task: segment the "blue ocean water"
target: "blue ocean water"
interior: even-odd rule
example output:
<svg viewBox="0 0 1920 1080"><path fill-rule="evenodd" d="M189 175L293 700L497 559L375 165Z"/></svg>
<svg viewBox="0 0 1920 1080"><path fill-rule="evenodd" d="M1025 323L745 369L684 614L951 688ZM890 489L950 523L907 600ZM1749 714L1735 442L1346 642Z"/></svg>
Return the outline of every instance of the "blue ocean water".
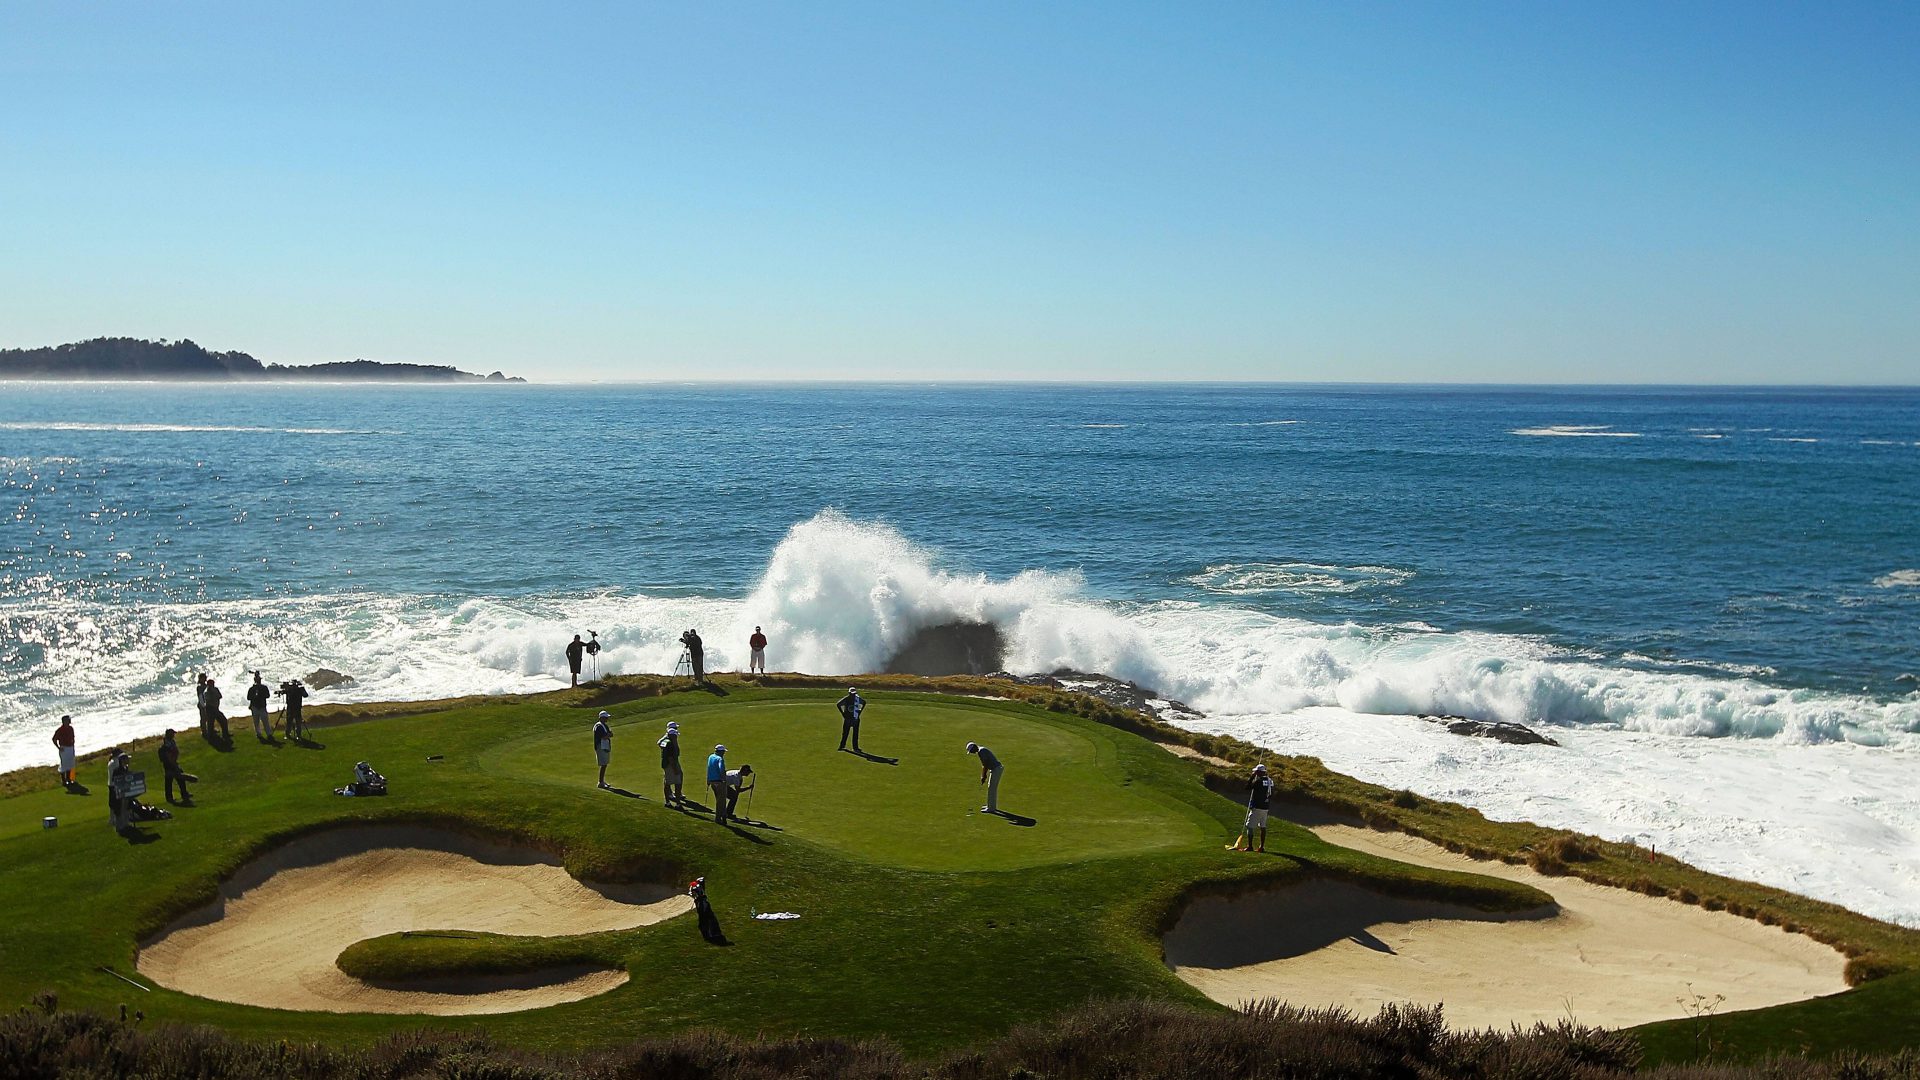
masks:
<svg viewBox="0 0 1920 1080"><path fill-rule="evenodd" d="M1554 726L1622 768L1660 758L1714 774L1718 744L1749 786L1753 754L1828 746L1850 776L1878 777L1849 809L1896 834L1871 849L1891 859L1920 853L1920 812L1891 789L1913 778L1920 634L1920 391L1259 386L224 386L0 384L0 766L38 762L51 715L76 712L93 744L177 718L191 671L299 673L330 665L361 680L348 696L391 697L549 686L567 635L593 627L607 640L607 670L668 670L680 628L702 625L720 666L738 663L751 624L767 624L776 668L869 671L918 627L961 618L993 621L1009 636L1009 667L1099 669L1154 685L1283 750L1340 755L1341 738L1382 717L1434 710ZM1483 778L1455 746L1381 763L1348 746L1355 772L1596 831L1627 814L1620 806L1501 801L1527 774ZM1860 902L1861 882L1841 875L1791 882ZM1722 834L1693 841L1708 853L1748 842ZM1920 902L1880 909L1920 919Z"/></svg>

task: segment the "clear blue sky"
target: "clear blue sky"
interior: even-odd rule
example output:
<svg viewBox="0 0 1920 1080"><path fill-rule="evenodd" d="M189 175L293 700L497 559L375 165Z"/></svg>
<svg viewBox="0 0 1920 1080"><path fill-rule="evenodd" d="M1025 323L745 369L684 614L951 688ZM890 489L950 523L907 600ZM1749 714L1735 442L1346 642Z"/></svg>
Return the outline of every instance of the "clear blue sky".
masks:
<svg viewBox="0 0 1920 1080"><path fill-rule="evenodd" d="M504 369L538 378L965 378L1667 382L1920 382L1920 5L1715 3L1173 4L627 4L50 2L0 4L0 345L47 344L106 334L182 338L291 363L361 357Z"/></svg>

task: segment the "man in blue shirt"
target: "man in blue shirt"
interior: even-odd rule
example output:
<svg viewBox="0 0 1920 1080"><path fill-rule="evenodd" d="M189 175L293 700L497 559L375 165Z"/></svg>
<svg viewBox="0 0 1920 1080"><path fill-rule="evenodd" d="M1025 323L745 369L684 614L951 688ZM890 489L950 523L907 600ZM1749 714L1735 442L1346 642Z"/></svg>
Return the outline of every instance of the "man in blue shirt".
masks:
<svg viewBox="0 0 1920 1080"><path fill-rule="evenodd" d="M716 823L724 824L727 820L727 769L725 761L726 748L725 744L717 744L708 760L706 778L708 786L714 798L715 815Z"/></svg>
<svg viewBox="0 0 1920 1080"><path fill-rule="evenodd" d="M977 755L982 766L981 781L988 789L986 805L982 807L982 812L992 814L1000 813L997 806L997 793L1003 770L1003 765L990 749L970 741L966 747L966 752L971 755Z"/></svg>

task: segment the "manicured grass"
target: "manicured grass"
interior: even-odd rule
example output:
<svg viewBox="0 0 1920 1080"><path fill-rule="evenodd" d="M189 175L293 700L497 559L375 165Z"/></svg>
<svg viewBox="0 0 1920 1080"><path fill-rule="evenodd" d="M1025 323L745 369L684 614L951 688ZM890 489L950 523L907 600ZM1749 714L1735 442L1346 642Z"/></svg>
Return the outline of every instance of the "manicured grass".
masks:
<svg viewBox="0 0 1920 1080"><path fill-rule="evenodd" d="M1150 782L1136 785L1111 733L1087 724L1012 712L997 705L974 701L889 699L869 708L862 727L864 756L837 750L840 721L829 700L775 700L682 707L662 716L643 714L614 724L616 751L608 782L659 800L658 740L668 717L681 725L682 762L689 796L711 805L704 783L704 762L715 743L729 746L728 765L750 764L757 771L751 813L797 836L873 864L924 870L999 870L1191 846L1221 834L1220 820L1195 802L1172 797ZM504 743L481 759L486 770L573 787L590 774L591 750L581 733L563 730ZM1006 764L999 807L1033 824L977 813L985 798L978 761L963 750L969 740L991 747Z"/></svg>
<svg viewBox="0 0 1920 1080"><path fill-rule="evenodd" d="M1203 787L1201 769L1126 731L1025 704L887 691L873 693L862 746L900 761L892 766L837 752L836 689L757 689L733 683L709 692L665 694L643 684L407 710L315 730L316 746L262 746L245 733L227 754L185 738L186 767L200 774L199 803L131 843L106 829L104 795L69 796L17 774L0 786L0 899L0 1009L54 989L64 1005L111 1010L124 1001L158 1019L213 1023L245 1035L361 1043L420 1023L418 1018L304 1013L215 1003L159 988L144 994L96 968L132 973L136 941L213 896L216 883L253 856L306 830L362 822L412 820L532 843L556 852L583 879L681 881L703 874L732 948L702 944L690 917L564 943L489 937L375 942L350 961L409 977L464 970L523 970L555 955L625 966L632 980L602 997L535 1012L432 1021L456 1029L484 1026L502 1041L544 1049L605 1044L702 1025L744 1034L889 1035L914 1052L960 1045L1095 999L1142 997L1210 1006L1160 963L1157 931L1187 892L1325 872L1507 908L1539 904L1539 893L1503 881L1414 869L1325 846L1300 829L1276 828L1266 858L1222 852L1241 810ZM703 800L704 751L720 740L765 776L752 812L769 826L730 828L661 805L654 739L670 717L681 721L688 794ZM968 738L991 745L1007 763L1002 805L1035 823L979 815L978 762L962 751ZM589 727L598 706L615 712L616 750L609 779L629 794L596 790ZM364 758L383 770L393 786L388 798L341 798L332 793ZM753 909L799 911L799 921L756 922ZM138 749L135 764L159 779L150 748ZM96 761L81 776L100 793L105 781ZM43 814L60 814L60 829L40 831Z"/></svg>
<svg viewBox="0 0 1920 1080"><path fill-rule="evenodd" d="M589 962L627 967L632 981L603 997L537 1012L431 1022L455 1030L484 1027L506 1044L552 1049L605 1045L704 1026L741 1034L888 1035L914 1054L965 1045L1097 999L1144 998L1214 1008L1163 968L1156 934L1187 895L1325 872L1395 891L1510 910L1542 903L1540 893L1505 881L1382 862L1276 823L1265 859L1222 852L1241 810L1206 787L1228 790L1239 777L1172 756L1149 741L1177 742L1242 765L1269 761L1285 794L1478 855L1516 861L1798 927L1849 952L1860 987L1843 995L1713 1019L1716 1058L1786 1051L1892 1050L1920 1042L1920 934L1774 889L1717 877L1639 849L1486 818L1467 808L1389 791L1224 737L1192 735L1081 695L987 680L876 676L862 746L895 766L836 752L840 684L796 675L688 692L659 679L632 678L550 695L317 709L316 746L260 746L243 732L231 754L183 739L202 803L129 843L106 830L103 769L97 758L81 766L92 796L52 789L49 769L0 777L0 1010L55 989L64 1005L110 1011L123 1001L154 1018L213 1023L244 1035L360 1044L419 1025L417 1018L300 1013L219 1004L158 989L145 994L95 969L132 972L135 941L212 896L216 883L254 855L307 830L359 822L412 820L527 842L557 853L583 879L678 881L703 873L733 948L702 945L689 917L623 932L560 940L468 936L376 940L350 950L349 963L399 979ZM669 718L681 722L688 794L704 803L704 752L719 741L763 775L751 812L769 826L729 829L661 806L654 740ZM969 738L992 746L1008 764L1001 803L1033 826L979 815L978 764L961 750ZM594 790L589 725L598 707L615 712L616 750L609 780L634 797ZM1690 1060L1696 1028L1685 1021L1637 1029L1652 1061ZM359 759L372 760L394 784L385 800L334 797ZM754 909L801 911L797 922L754 922ZM135 755L158 788L151 739ZM39 829L45 814L61 816L59 830Z"/></svg>
<svg viewBox="0 0 1920 1080"><path fill-rule="evenodd" d="M384 935L355 943L342 952L336 965L349 975L381 986L403 986L420 980L460 976L505 975L572 966L611 965L610 958L622 954L614 935L590 935L542 938L526 938L457 930L435 930Z"/></svg>

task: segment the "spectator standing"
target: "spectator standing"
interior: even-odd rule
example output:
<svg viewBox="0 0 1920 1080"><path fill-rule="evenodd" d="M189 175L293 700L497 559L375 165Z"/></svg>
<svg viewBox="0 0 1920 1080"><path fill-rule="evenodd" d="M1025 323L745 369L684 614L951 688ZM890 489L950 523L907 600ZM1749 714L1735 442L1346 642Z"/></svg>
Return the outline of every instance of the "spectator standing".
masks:
<svg viewBox="0 0 1920 1080"><path fill-rule="evenodd" d="M60 724L51 738L57 750L59 772L63 786L72 787L75 782L75 734L70 715L62 715Z"/></svg>
<svg viewBox="0 0 1920 1080"><path fill-rule="evenodd" d="M612 715L603 709L598 715L593 728L593 739L599 771L598 784L599 789L607 789L606 771L609 764L612 747L612 734L609 723Z"/></svg>
<svg viewBox="0 0 1920 1080"><path fill-rule="evenodd" d="M157 755L165 774L164 785L165 796L168 802L174 802L174 789L177 783L180 794L179 803L185 805L190 805L192 801L188 788L189 775L180 766L180 751L174 730L169 728L165 732Z"/></svg>
<svg viewBox="0 0 1920 1080"><path fill-rule="evenodd" d="M679 742L679 725L675 722L669 722L665 733L657 744L660 750L660 764L663 774L663 800L667 806L685 809L685 804Z"/></svg>
<svg viewBox="0 0 1920 1080"><path fill-rule="evenodd" d="M575 634L572 640L565 648L565 652L569 666L571 679L570 686L577 687L582 667L586 646L580 635Z"/></svg>
<svg viewBox="0 0 1920 1080"><path fill-rule="evenodd" d="M706 775L707 785L715 800L715 822L724 824L727 820L727 770L725 760L727 749L724 744L717 744L708 760Z"/></svg>
<svg viewBox="0 0 1920 1080"><path fill-rule="evenodd" d="M839 750L847 750L849 737L851 737L852 749L856 754L861 753L859 742L860 722L866 703L860 696L856 688L849 688L847 694L837 702L837 707L843 718L843 726L840 738Z"/></svg>
<svg viewBox="0 0 1920 1080"><path fill-rule="evenodd" d="M211 736L211 731L206 704L206 690L209 676L204 672L199 672L196 677L196 713L203 736Z"/></svg>
<svg viewBox="0 0 1920 1080"><path fill-rule="evenodd" d="M215 680L210 677L206 680L204 695L204 706L207 717L205 724L207 734L210 738L216 721L220 730L220 737L225 741L231 741L227 718L222 707L223 695Z"/></svg>
<svg viewBox="0 0 1920 1080"><path fill-rule="evenodd" d="M750 652L750 674L765 674L765 651L767 644L767 638L757 624L749 640Z"/></svg>
<svg viewBox="0 0 1920 1080"><path fill-rule="evenodd" d="M253 683L247 688L246 697L257 740L268 742L273 740L273 726L269 716L268 707L270 692L260 672L257 670L253 672Z"/></svg>

